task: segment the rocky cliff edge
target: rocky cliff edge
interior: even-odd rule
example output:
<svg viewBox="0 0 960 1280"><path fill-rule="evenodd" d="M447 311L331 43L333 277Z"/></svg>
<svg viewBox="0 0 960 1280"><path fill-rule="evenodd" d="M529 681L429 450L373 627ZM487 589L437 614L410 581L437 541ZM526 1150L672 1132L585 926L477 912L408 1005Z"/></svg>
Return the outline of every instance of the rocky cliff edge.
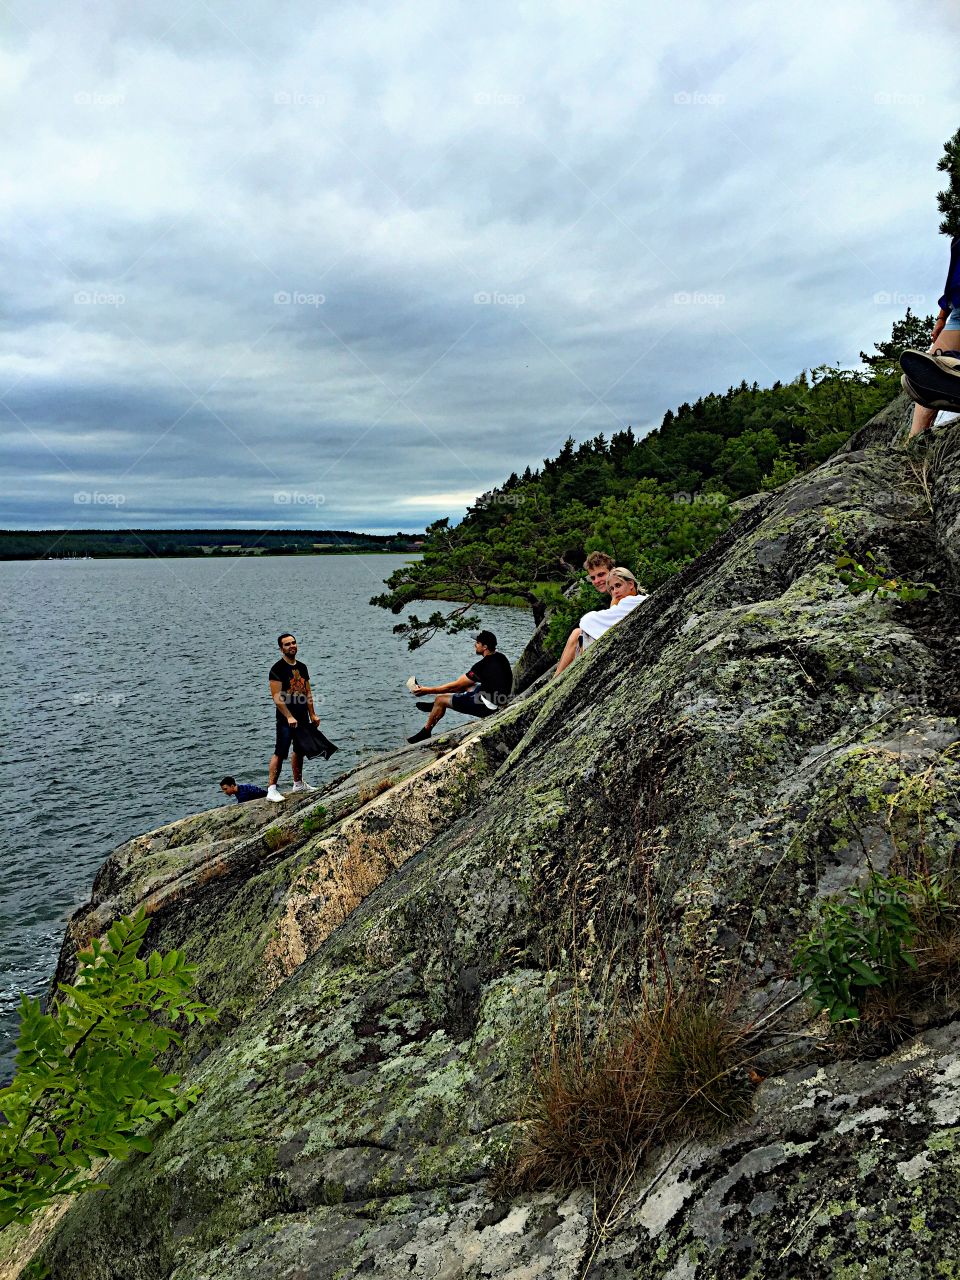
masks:
<svg viewBox="0 0 960 1280"><path fill-rule="evenodd" d="M216 810L153 832L117 849L98 874L91 904L72 919L59 968L68 978L77 945L141 902L152 915L151 945L182 948L200 967L200 994L223 1014L191 1039L182 1070L205 1090L199 1105L160 1135L152 1153L107 1170L108 1189L80 1198L42 1243L28 1274L62 1280L328 1280L356 1276L446 1280L665 1280L891 1277L908 1280L960 1275L960 1055L954 1010L940 1008L899 1044L842 1055L796 991L791 954L822 900L918 845L933 868L950 865L958 846L960 447L949 434L909 456L894 440L910 413L900 398L824 465L755 503L706 554L657 592L556 683L538 684L504 714L420 749L397 752L278 812L262 803ZM733 994L743 1016L774 1027L751 1116L717 1140L691 1139L654 1150L613 1205L590 1190L509 1192L489 1175L507 1160L530 1104L531 1071L574 987L596 1014L613 979L620 993L650 978L637 947L655 910L664 956ZM850 593L835 570L837 527L852 551L870 550L902 580L933 582L940 590L913 604Z"/></svg>

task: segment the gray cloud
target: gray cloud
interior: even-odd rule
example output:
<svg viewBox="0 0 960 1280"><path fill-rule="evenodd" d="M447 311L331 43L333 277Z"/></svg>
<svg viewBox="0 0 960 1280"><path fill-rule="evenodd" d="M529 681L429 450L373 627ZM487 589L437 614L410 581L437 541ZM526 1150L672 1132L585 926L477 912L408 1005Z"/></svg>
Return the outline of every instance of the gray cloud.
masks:
<svg viewBox="0 0 960 1280"><path fill-rule="evenodd" d="M946 264L935 204L938 160L959 85L946 14L942 41L891 0L813 1L789 11L755 3L722 12L699 0L671 12L655 6L452 9L430 0L412 8L219 3L104 5L86 14L13 5L0 93L20 123L9 143L4 188L4 348L0 360L0 450L11 485L1 523L18 527L76 523L78 485L124 495L124 503L96 512L96 523L303 525L306 507L276 501L277 492L319 494L316 525L394 530L463 511L466 497L557 451L565 436L656 426L666 408L741 381L785 379L824 359L852 364L906 309L934 310Z"/></svg>

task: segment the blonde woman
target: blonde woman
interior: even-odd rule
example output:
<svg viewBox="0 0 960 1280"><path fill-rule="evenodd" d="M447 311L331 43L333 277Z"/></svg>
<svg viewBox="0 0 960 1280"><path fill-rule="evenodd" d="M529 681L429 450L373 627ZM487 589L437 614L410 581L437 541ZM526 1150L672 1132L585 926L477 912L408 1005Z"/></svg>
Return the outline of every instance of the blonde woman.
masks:
<svg viewBox="0 0 960 1280"><path fill-rule="evenodd" d="M608 571L605 589L611 594L611 607L604 609L591 611L581 617L579 626L571 632L554 675L559 675L576 657L580 651L621 620L648 597L640 593L636 579L628 569L617 566Z"/></svg>

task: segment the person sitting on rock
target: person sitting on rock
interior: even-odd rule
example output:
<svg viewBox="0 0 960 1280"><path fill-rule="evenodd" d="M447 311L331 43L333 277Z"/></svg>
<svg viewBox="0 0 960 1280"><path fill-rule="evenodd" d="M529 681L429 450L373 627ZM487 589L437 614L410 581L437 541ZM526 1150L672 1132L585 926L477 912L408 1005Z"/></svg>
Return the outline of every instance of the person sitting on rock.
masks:
<svg viewBox="0 0 960 1280"><path fill-rule="evenodd" d="M928 353L960 354L960 234L951 239L951 253L944 293L939 300L939 313L936 320ZM908 441L931 429L937 417L938 410L915 404Z"/></svg>
<svg viewBox="0 0 960 1280"><path fill-rule="evenodd" d="M587 556L583 566L593 587L601 596L609 594L607 583L609 571L615 566L611 556L604 552L594 551ZM582 640L579 628L575 628L568 638L554 674L559 675L575 658L582 647Z"/></svg>
<svg viewBox="0 0 960 1280"><path fill-rule="evenodd" d="M226 795L235 797L237 803L243 803L258 799L266 798L267 794L266 790L254 784L246 783L238 783L233 776L228 775L223 778L219 784L222 792Z"/></svg>
<svg viewBox="0 0 960 1280"><path fill-rule="evenodd" d="M484 718L492 714L507 703L512 689L513 676L509 660L501 653L497 652L497 638L491 631L483 630L475 637L475 651L479 658L466 674L447 684L431 687L413 684L410 691L415 695L436 695L433 703L417 702L418 709L429 712L426 724L422 730L407 738L408 743L415 744L428 740L436 724L450 708L463 714Z"/></svg>
<svg viewBox="0 0 960 1280"><path fill-rule="evenodd" d="M610 569L606 579L606 584L611 596L611 604L609 608L591 611L581 617L579 626L571 632L564 650L564 656L570 651L572 655L566 664L558 665L554 678L574 659L581 650L597 639L645 600L647 596L639 592L635 577L628 569L617 566Z"/></svg>

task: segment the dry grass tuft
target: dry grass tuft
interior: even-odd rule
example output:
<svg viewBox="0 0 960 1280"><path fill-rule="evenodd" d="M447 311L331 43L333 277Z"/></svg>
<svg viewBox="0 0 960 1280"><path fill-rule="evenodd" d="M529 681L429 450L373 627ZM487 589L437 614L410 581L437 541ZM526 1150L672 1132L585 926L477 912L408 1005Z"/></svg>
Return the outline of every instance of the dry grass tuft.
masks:
<svg viewBox="0 0 960 1280"><path fill-rule="evenodd" d="M717 1002L696 994L670 993L599 1037L589 1053L578 1036L565 1045L554 1035L549 1059L535 1072L532 1111L508 1178L515 1188L569 1188L585 1184L609 1191L631 1175L652 1143L695 1135L716 1133L749 1114L754 1087L744 1055L745 1032Z"/></svg>
<svg viewBox="0 0 960 1280"><path fill-rule="evenodd" d="M357 796L358 803L362 805L391 789L395 783L395 778L387 776L376 783L360 789Z"/></svg>

